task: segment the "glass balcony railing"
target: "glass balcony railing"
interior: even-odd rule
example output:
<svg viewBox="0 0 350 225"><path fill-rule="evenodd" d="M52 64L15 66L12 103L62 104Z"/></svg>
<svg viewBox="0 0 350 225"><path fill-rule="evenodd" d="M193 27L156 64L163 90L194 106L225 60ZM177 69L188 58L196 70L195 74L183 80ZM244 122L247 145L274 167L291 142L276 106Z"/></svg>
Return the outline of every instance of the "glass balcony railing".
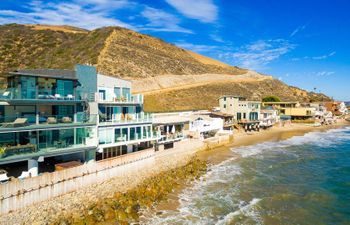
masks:
<svg viewBox="0 0 350 225"><path fill-rule="evenodd" d="M63 94L55 90L43 90L39 89L27 90L23 90L21 91L17 88L9 88L5 89L1 89L0 92L0 100L47 100L45 101L52 100L64 101L75 100L84 100L91 96L91 93L87 93L78 91L70 90L72 91L63 91L67 94Z"/></svg>
<svg viewBox="0 0 350 225"><path fill-rule="evenodd" d="M144 100L143 95L139 94L128 96L122 96L118 97L114 96L106 96L100 93L99 98L98 96L98 101L102 103L133 103L142 104Z"/></svg>
<svg viewBox="0 0 350 225"><path fill-rule="evenodd" d="M75 116L73 115L42 115L38 116L34 115L18 116L10 116L0 117L0 129L23 128L36 128L48 126L55 126L55 125L59 126L80 125L92 125L96 124L97 120L97 115L76 114Z"/></svg>
<svg viewBox="0 0 350 225"><path fill-rule="evenodd" d="M136 113L132 114L114 114L110 115L104 114L100 114L99 117L100 125L116 124L127 123L139 123L152 122L153 120L153 114L147 113Z"/></svg>
<svg viewBox="0 0 350 225"><path fill-rule="evenodd" d="M47 154L56 152L69 151L78 148L93 147L97 146L97 141L94 135L94 128L77 128L73 129L49 130L40 131L36 133L23 132L13 133L0 133L0 161L12 160L27 157L33 157Z"/></svg>
<svg viewBox="0 0 350 225"><path fill-rule="evenodd" d="M159 142L163 142L172 141L183 139L185 137L183 133L179 132L172 134L165 134L160 136L159 141Z"/></svg>

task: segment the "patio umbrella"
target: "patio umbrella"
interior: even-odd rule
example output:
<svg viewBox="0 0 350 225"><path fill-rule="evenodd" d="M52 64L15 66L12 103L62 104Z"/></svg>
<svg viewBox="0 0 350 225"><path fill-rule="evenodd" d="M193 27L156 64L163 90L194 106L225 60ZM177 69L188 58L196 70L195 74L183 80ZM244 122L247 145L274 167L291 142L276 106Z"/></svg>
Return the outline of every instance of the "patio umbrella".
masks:
<svg viewBox="0 0 350 225"><path fill-rule="evenodd" d="M172 131L170 132L175 133L175 125L172 126Z"/></svg>

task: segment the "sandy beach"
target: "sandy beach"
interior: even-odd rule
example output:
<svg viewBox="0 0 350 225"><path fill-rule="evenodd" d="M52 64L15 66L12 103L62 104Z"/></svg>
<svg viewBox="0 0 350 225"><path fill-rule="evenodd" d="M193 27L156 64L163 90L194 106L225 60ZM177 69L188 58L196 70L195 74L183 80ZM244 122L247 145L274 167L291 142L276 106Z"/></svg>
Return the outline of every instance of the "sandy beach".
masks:
<svg viewBox="0 0 350 225"><path fill-rule="evenodd" d="M79 213L85 210L92 204L98 200L112 196L115 192L119 191L123 192L132 188L139 184L144 180L161 172L184 165L196 154L200 159L204 159L214 164L219 162L226 158L227 154L235 154L228 150L236 147L256 144L267 141L275 141L287 139L294 136L303 135L308 132L317 131L324 131L330 129L338 128L350 124L345 121L341 121L336 124L322 127L314 127L301 124L293 124L282 127L274 127L270 129L247 134L243 132L235 133L233 142L224 146L205 151L198 151L203 149L203 143L198 140L186 140L179 144L176 149L171 149L166 151L158 152L154 158L147 159L143 162L142 170L126 172L122 177L117 177L102 183L93 185L72 193L67 194L44 202L39 203L5 215L1 215L0 220L0 224L48 224L56 219L69 213ZM166 206L166 203L160 205Z"/></svg>

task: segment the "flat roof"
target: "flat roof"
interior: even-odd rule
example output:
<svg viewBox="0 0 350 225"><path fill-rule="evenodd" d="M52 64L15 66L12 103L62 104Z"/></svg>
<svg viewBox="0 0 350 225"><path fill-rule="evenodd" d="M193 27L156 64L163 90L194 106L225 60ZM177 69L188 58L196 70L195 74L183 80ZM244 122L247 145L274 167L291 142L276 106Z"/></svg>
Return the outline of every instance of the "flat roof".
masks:
<svg viewBox="0 0 350 225"><path fill-rule="evenodd" d="M20 69L22 70L17 70L10 72L9 71L10 76L20 75L23 76L29 76L42 77L49 78L62 79L73 80L77 80L76 72L74 70L58 69Z"/></svg>

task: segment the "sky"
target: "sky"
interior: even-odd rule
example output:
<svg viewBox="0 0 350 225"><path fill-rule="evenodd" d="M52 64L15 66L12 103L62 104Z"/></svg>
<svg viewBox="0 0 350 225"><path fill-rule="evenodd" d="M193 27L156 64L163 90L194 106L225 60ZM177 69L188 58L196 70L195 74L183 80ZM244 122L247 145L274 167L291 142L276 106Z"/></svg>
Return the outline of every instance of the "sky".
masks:
<svg viewBox="0 0 350 225"><path fill-rule="evenodd" d="M120 26L157 37L176 45L222 61L228 64L254 70L264 74L271 75L290 85L296 86L311 91L321 92L338 100L350 100L350 0L192 0L75 0L67 1L45 0L0 0L0 25L8 23L70 25L85 28L90 30L105 26Z"/></svg>

